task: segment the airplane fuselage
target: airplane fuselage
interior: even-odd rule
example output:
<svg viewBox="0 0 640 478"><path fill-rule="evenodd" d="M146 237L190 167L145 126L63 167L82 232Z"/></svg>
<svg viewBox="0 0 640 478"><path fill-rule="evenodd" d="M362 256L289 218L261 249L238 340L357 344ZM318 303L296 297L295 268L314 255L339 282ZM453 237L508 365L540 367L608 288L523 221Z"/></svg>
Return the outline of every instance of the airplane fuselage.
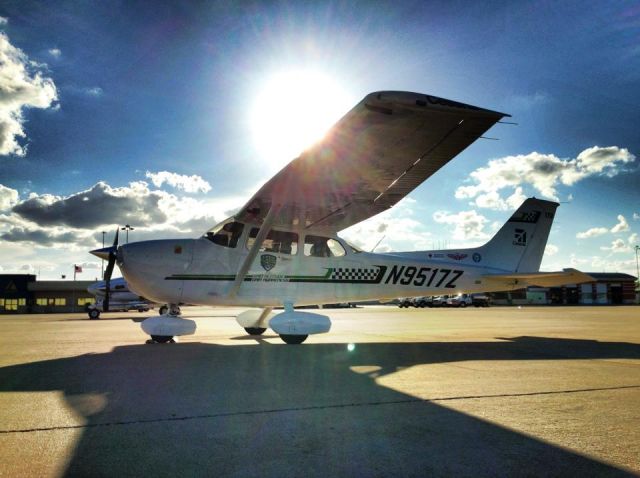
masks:
<svg viewBox="0 0 640 478"><path fill-rule="evenodd" d="M180 303L203 305L249 305L259 307L279 306L287 302L297 306L301 305L386 299L402 296L438 295L488 291L488 285L479 280L483 274L503 272L480 265L483 258L457 251L433 251L379 254L355 251L335 236L331 239L341 242L345 253L339 257L316 257L304 255L301 246L295 254L265 251L259 252L236 294L230 294L239 267L248 253L241 240L235 249L218 245L205 238L149 241L122 245L118 254L119 265L132 290L157 302Z"/></svg>

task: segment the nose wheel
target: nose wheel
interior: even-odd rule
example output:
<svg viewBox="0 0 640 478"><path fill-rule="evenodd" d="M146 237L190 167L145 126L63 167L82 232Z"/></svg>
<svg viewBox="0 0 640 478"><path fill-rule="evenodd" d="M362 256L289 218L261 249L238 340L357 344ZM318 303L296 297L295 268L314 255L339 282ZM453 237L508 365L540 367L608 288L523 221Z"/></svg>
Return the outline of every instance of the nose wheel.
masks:
<svg viewBox="0 0 640 478"><path fill-rule="evenodd" d="M151 339L147 340L146 344L165 343L175 343L176 341L173 336L165 336L153 335L152 334Z"/></svg>

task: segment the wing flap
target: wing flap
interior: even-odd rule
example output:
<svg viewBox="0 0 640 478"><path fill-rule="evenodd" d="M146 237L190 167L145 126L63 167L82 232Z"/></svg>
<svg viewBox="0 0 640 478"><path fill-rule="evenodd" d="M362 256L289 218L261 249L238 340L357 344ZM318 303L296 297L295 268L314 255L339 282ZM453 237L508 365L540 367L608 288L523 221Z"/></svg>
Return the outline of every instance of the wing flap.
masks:
<svg viewBox="0 0 640 478"><path fill-rule="evenodd" d="M578 270L569 268L562 271L554 272L521 273L505 274L491 274L482 276L483 282L491 283L492 288L499 283L504 283L505 289L517 289L529 286L551 287L569 284L575 284L589 282L596 282L595 278Z"/></svg>
<svg viewBox="0 0 640 478"><path fill-rule="evenodd" d="M391 207L468 146L500 119L508 115L430 96L403 92L382 92L370 94L339 121L322 140L304 152L266 183L242 209L236 217L240 220L261 221L274 201L282 205L273 226L321 227L341 230Z"/></svg>

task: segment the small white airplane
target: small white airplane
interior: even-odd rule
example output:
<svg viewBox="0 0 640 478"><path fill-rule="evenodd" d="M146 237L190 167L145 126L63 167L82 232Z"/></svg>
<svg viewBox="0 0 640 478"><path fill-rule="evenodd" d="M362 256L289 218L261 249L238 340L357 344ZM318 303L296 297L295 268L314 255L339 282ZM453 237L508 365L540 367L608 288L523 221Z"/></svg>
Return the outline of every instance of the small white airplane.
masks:
<svg viewBox="0 0 640 478"><path fill-rule="evenodd" d="M90 319L99 319L101 312L137 310L141 312L155 308L156 304L135 293L130 290L127 283L124 278L111 279L109 284L105 281L101 281L91 284L86 290L95 297L95 303L87 306L87 312ZM162 307L159 313L163 314Z"/></svg>
<svg viewBox="0 0 640 478"><path fill-rule="evenodd" d="M219 224L198 239L157 240L117 245L117 235L113 246L91 252L108 260L108 278L116 262L133 291L154 301L169 304L169 314L147 318L141 328L156 342L169 342L176 336L195 333L196 322L179 317L181 304L247 306L260 308L241 313L236 320L249 334L260 335L269 327L288 344L300 344L311 334L328 332L332 323L326 315L295 310L295 306L419 296L512 290L532 285L547 286L593 281L591 277L571 268L560 272L538 272L558 203L532 198L526 200L489 242L479 248L431 251L376 253L360 251L339 237L336 233L393 206L483 134L506 114L423 94L387 91L369 94L347 114L322 139L282 169L261 188L238 213ZM273 308L283 306L285 311L273 315Z"/></svg>

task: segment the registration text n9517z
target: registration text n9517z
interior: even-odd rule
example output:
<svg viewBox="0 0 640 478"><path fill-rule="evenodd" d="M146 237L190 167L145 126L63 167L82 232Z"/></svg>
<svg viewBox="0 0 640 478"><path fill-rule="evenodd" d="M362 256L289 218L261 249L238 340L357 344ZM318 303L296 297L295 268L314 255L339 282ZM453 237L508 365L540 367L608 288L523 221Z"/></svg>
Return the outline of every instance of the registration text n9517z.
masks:
<svg viewBox="0 0 640 478"><path fill-rule="evenodd" d="M416 286L454 288L456 287L456 281L463 275L464 271L441 268L437 268L423 267L419 268L412 266L393 266L383 283L387 284L413 285Z"/></svg>

